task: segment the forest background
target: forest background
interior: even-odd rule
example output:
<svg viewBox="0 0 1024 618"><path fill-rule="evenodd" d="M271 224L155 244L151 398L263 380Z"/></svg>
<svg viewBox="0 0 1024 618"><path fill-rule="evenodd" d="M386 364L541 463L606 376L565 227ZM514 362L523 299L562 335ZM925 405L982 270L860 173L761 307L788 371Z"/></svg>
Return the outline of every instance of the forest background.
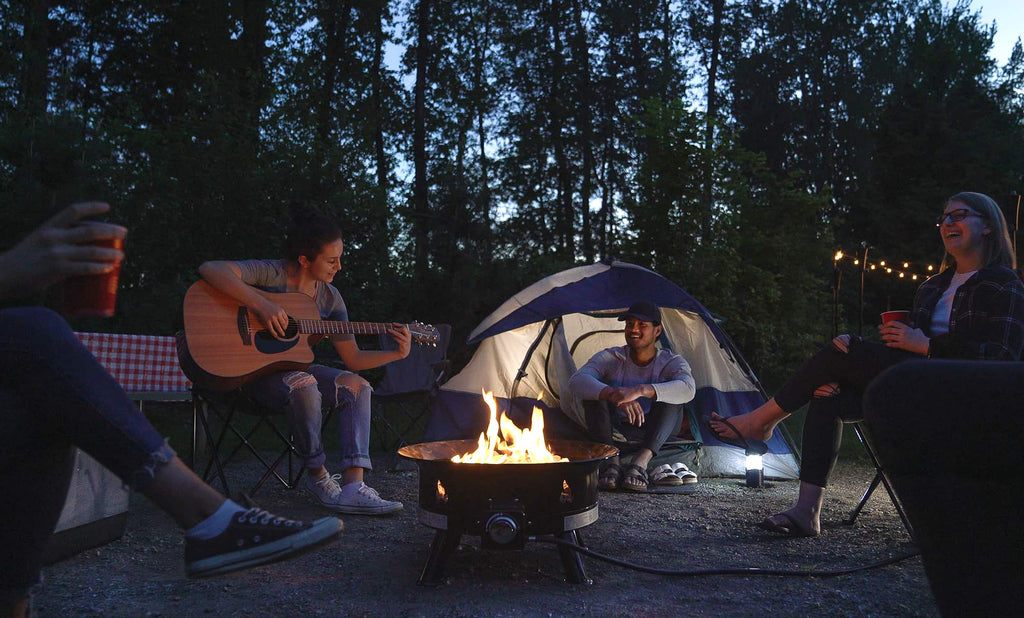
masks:
<svg viewBox="0 0 1024 618"><path fill-rule="evenodd" d="M934 222L946 198L960 190L978 190L998 199L1014 225L1024 173L1024 52L1020 40L1002 65L990 57L993 30L966 1L945 5L937 0L629 0L335 0L307 1L237 0L1 0L0 5L0 246L5 247L68 202L94 198L112 203L111 219L130 227L116 318L74 323L77 329L171 335L181 325L181 300L204 260L279 256L289 203L304 200L338 219L345 233L344 267L336 280L356 320L451 323L455 362L468 360L465 337L479 321L520 288L566 267L617 258L651 268L688 290L718 317L767 387L775 386L834 331L872 333L880 310L909 307L915 288L943 253Z"/></svg>

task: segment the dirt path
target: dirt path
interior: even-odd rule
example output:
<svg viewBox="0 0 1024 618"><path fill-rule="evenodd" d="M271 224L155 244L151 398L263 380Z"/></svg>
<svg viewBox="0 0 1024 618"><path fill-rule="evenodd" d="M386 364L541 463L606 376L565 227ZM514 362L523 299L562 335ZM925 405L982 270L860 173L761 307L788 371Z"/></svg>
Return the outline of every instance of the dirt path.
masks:
<svg viewBox="0 0 1024 618"><path fill-rule="evenodd" d="M416 585L434 531L417 523L416 472L376 473L369 481L385 496L403 500L407 508L395 516L378 518L346 516L343 539L328 548L288 562L205 580L184 579L182 537L168 518L141 498L133 496L127 533L122 539L48 567L34 604L39 616L295 616L299 615L394 616L622 616L735 615L938 616L919 557L895 565L838 577L707 576L671 577L637 572L592 558L583 559L593 585L568 585L555 547L532 542L522 551L481 550L478 538L466 537L446 570L447 583L433 588ZM779 539L751 524L790 505L796 482L777 482L762 490L747 489L736 479L702 479L693 495L643 495L604 493L599 498L599 521L581 531L591 550L633 563L673 570L743 567L806 570L837 569L869 564L913 549L884 491L877 492L854 527L840 524L871 478L872 469L861 462L841 463L826 499L822 536L815 539ZM300 493L267 486L256 496L262 507L297 518L318 518L325 513ZM233 478L245 475L235 468Z"/></svg>

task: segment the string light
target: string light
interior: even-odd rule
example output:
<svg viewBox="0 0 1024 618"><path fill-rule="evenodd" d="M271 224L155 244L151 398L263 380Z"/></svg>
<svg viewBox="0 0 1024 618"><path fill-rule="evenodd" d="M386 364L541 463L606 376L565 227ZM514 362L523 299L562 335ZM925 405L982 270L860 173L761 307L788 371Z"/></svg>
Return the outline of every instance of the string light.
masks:
<svg viewBox="0 0 1024 618"><path fill-rule="evenodd" d="M848 260L852 265L866 270L875 271L881 270L888 274L894 274L900 279L909 279L913 281L918 281L922 274L918 269L922 269L925 276L936 271L936 267L932 264L920 264L916 268L912 262L900 260L879 260L875 263L868 261L862 263L861 259L848 255L839 248L833 256L834 263L837 268L843 260ZM902 270L895 269L890 263L902 264Z"/></svg>

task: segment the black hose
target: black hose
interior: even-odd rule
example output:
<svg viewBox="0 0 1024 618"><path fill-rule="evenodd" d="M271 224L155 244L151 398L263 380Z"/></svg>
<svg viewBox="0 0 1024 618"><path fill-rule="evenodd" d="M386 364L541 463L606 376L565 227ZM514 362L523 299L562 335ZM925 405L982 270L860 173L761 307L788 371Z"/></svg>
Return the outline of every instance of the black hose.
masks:
<svg viewBox="0 0 1024 618"><path fill-rule="evenodd" d="M530 536L530 540L554 544L568 548L579 553L605 562L646 573L671 576L746 575L820 577L835 577L886 566L920 555L920 551L916 550L867 565L833 570L801 570L767 569L756 567L746 567L690 570L676 570L651 567L628 562L600 554L580 545L553 536Z"/></svg>

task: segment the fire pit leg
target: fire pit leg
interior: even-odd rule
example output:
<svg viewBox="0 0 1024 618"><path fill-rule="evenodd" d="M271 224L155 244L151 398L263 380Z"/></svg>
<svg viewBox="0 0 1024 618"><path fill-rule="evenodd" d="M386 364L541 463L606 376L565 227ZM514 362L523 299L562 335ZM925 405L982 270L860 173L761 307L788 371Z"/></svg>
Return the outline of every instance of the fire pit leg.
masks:
<svg viewBox="0 0 1024 618"><path fill-rule="evenodd" d="M558 549L566 574L568 583L592 585L594 581L587 577L580 553L559 544ZM576 530L571 530L558 533L557 536L563 540L579 545L580 543Z"/></svg>
<svg viewBox="0 0 1024 618"><path fill-rule="evenodd" d="M443 583L443 571L448 559L457 547L461 538L461 533L438 529L431 544L427 560L417 584L425 586L436 586Z"/></svg>

